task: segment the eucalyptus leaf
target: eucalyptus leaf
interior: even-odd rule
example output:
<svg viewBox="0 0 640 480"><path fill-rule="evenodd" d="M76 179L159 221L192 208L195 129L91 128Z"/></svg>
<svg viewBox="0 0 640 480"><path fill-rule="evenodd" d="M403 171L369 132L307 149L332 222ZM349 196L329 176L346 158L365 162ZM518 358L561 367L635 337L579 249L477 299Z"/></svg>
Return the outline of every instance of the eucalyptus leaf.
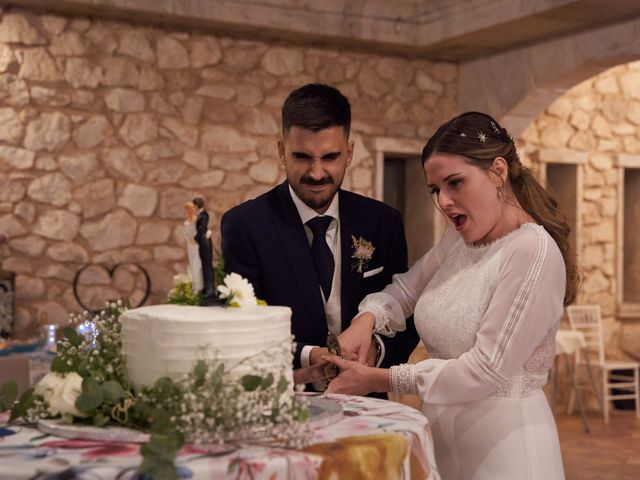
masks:
<svg viewBox="0 0 640 480"><path fill-rule="evenodd" d="M149 420L151 424L150 428L153 432L164 433L172 429L173 425L171 421L171 415L168 411L163 408L156 408L151 411Z"/></svg>
<svg viewBox="0 0 640 480"><path fill-rule="evenodd" d="M64 373L68 372L70 367L68 365L61 357L58 356L53 359L50 367L53 372L58 373Z"/></svg>
<svg viewBox="0 0 640 480"><path fill-rule="evenodd" d="M207 371L207 367L205 361L199 360L194 368L193 372L194 374L196 387L199 387L204 384L206 376Z"/></svg>
<svg viewBox="0 0 640 480"><path fill-rule="evenodd" d="M281 376L278 383L277 388L277 392L280 394L284 393L287 389L288 387L288 383L287 379L283 376Z"/></svg>
<svg viewBox="0 0 640 480"><path fill-rule="evenodd" d="M103 403L104 397L104 392L100 385L92 378L88 377L83 380L82 387L82 392L75 402L75 407L82 412L89 413L98 408Z"/></svg>
<svg viewBox="0 0 640 480"><path fill-rule="evenodd" d="M84 378L88 376L89 374L89 370L88 372L89 367L89 363L87 359L82 359L79 363L76 369L77 373Z"/></svg>
<svg viewBox="0 0 640 480"><path fill-rule="evenodd" d="M115 404L125 397L125 391L122 386L118 382L114 380L110 380L102 384L102 389L104 393L104 400L108 403Z"/></svg>
<svg viewBox="0 0 640 480"><path fill-rule="evenodd" d="M4 383L0 389L0 411L4 411L10 408L14 403L17 397L18 392L18 388L17 384L15 380L11 380Z"/></svg>
<svg viewBox="0 0 640 480"><path fill-rule="evenodd" d="M260 386L262 381L262 377L256 375L246 374L241 379L241 383L245 391L251 392L256 390Z"/></svg>
<svg viewBox="0 0 640 480"><path fill-rule="evenodd" d="M224 364L220 363L217 367L212 376L211 382L213 387L213 391L218 391L220 388L222 384L222 380L224 375Z"/></svg>
<svg viewBox="0 0 640 480"><path fill-rule="evenodd" d="M79 346L82 340L81 336L71 327L67 326L63 328L64 336L68 339L71 344L75 346Z"/></svg>
<svg viewBox="0 0 640 480"><path fill-rule="evenodd" d="M34 389L30 388L23 393L20 398L17 404L15 404L11 411L9 422L11 422L18 418L23 418L26 414L27 410L33 406L35 398L34 397Z"/></svg>
<svg viewBox="0 0 640 480"><path fill-rule="evenodd" d="M183 445L184 441L181 435L174 431L166 434L153 433L149 442L142 447L140 451L143 457L143 460L138 470L141 474L149 476L155 480L173 480L178 478L177 472L174 464L177 453Z"/></svg>
<svg viewBox="0 0 640 480"><path fill-rule="evenodd" d="M269 373L267 376L262 379L261 386L260 384L261 389L266 389L270 387L274 382L274 377L272 373Z"/></svg>
<svg viewBox="0 0 640 480"><path fill-rule="evenodd" d="M94 415L92 420L94 425L98 427L102 427L106 425L109 422L110 418L102 413L96 413L98 414Z"/></svg>
<svg viewBox="0 0 640 480"><path fill-rule="evenodd" d="M308 420L309 416L309 410L305 408L302 408L298 413L296 417L296 420L300 422L305 422Z"/></svg>
<svg viewBox="0 0 640 480"><path fill-rule="evenodd" d="M152 392L158 402L162 403L169 399L170 396L175 392L176 388L172 380L168 377L160 377L155 383L153 387Z"/></svg>

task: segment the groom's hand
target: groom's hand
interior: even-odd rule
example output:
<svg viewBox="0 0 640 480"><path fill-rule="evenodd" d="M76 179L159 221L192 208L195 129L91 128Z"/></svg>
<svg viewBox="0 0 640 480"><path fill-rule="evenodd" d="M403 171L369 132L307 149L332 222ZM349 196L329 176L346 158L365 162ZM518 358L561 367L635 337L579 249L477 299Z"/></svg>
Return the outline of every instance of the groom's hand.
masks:
<svg viewBox="0 0 640 480"><path fill-rule="evenodd" d="M325 347L314 347L311 351L309 355L309 361L310 365L318 365L328 363L321 357L328 354L328 349Z"/></svg>
<svg viewBox="0 0 640 480"><path fill-rule="evenodd" d="M352 352L357 356L357 360L361 363L367 363L368 357L370 353L373 339L372 335L375 318L371 312L363 312L352 320L351 325L338 336L340 344L344 349Z"/></svg>
<svg viewBox="0 0 640 480"><path fill-rule="evenodd" d="M328 362L321 357L325 356L330 353L326 347L314 347L311 351L309 355L309 361L310 365L314 365L327 364ZM349 360L357 360L357 356L352 352L343 348L341 343L342 354L342 358ZM375 354L375 348L374 350L374 356Z"/></svg>

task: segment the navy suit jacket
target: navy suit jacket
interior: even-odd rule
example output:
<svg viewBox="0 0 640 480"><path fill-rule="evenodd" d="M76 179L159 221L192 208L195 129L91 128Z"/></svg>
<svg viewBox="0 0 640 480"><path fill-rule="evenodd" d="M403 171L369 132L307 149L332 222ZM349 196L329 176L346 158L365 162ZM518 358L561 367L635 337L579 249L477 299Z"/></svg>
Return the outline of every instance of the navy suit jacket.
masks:
<svg viewBox="0 0 640 480"><path fill-rule="evenodd" d="M246 278L253 284L256 296L271 305L289 306L292 310L292 330L297 346L293 367L300 368L300 352L305 345L325 346L328 330L323 301L306 233L286 181L270 191L231 209L221 219L222 250L226 272L235 272ZM341 244L341 306L342 330L346 329L357 312L358 304L367 294L380 291L390 282L393 274L405 272L407 268L407 250L401 214L384 203L339 189L340 240ZM385 344L385 356L382 365L386 367L406 362L419 340L411 317L407 323L407 329L392 338L382 337ZM372 242L375 251L365 270L361 273L352 267L352 235ZM363 273L380 267L384 267L380 273L364 278Z"/></svg>

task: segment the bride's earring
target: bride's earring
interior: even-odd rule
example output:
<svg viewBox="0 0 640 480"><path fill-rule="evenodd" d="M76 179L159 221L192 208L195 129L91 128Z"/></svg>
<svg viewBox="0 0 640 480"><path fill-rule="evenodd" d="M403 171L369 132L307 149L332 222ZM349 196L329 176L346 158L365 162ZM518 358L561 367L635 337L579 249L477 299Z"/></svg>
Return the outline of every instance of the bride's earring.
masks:
<svg viewBox="0 0 640 480"><path fill-rule="evenodd" d="M498 186L496 187L497 193L497 197L499 201L504 201L505 199L504 187L502 186Z"/></svg>

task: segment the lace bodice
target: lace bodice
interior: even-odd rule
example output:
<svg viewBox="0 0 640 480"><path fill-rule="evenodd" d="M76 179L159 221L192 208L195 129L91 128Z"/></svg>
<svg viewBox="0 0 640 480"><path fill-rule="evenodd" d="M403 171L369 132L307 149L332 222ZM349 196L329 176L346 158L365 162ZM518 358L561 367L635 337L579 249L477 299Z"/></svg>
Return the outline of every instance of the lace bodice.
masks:
<svg viewBox="0 0 640 480"><path fill-rule="evenodd" d="M183 225L183 234L187 240L191 240L189 241L195 242L194 238L196 234L196 223L195 221L193 222L184 222Z"/></svg>
<svg viewBox="0 0 640 480"><path fill-rule="evenodd" d="M544 385L555 354L554 336L561 315L564 292L564 264L558 248L543 228L534 224L526 224L517 230L484 248L473 248L465 244L456 231L449 231L440 243L405 274L394 277L394 282L382 292L368 296L361 304L360 310L370 310L376 315L376 330L383 334L404 329L404 319L414 312L415 324L431 358L414 366L393 367L391 372L392 386L398 391L420 393L424 401L436 403L461 403L491 395L523 397Z"/></svg>

